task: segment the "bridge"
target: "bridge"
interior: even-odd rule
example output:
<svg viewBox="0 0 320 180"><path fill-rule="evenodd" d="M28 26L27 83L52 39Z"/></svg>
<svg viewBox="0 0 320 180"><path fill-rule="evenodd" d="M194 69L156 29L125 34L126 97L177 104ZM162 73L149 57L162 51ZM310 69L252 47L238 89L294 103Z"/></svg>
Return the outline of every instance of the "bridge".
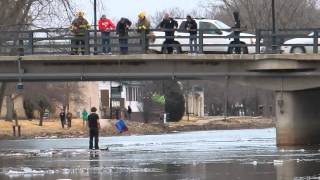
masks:
<svg viewBox="0 0 320 180"><path fill-rule="evenodd" d="M222 78L234 83L259 87L276 91L277 144L280 146L295 145L304 145L309 144L314 145L320 143L320 112L318 108L320 104L320 55L316 54L291 54L287 55L275 54L210 55L206 54L189 55L185 54L174 55L162 54L136 54L134 55L113 55L109 56L103 55L98 55L94 56L90 55L79 56L61 55L57 56L47 55L13 56L0 56L0 81L4 82L33 81L81 81L130 80L149 80L172 79L182 80L187 79L213 79Z"/></svg>
<svg viewBox="0 0 320 180"><path fill-rule="evenodd" d="M85 55L69 55L71 48L80 48L72 43L75 39L68 29L45 29L30 31L10 31L0 32L0 82L54 81L102 81L111 80L115 81L130 80L151 80L174 79L180 80L189 79L223 79L229 82L272 90L276 92L277 145L281 146L302 145L313 145L320 144L320 112L318 108L320 104L320 59L318 52L318 29L294 30L281 31L277 34L263 33L263 30L256 30L254 35L244 37L240 35L240 44L234 44L233 38L237 38L233 35L223 36L217 34L206 34L207 30L200 29L197 37L199 40L197 45L200 53L192 55L186 54L145 54L144 50L150 37L145 34L138 34L131 31L128 38L129 55L118 55L119 49L118 38L113 31L109 38L114 55L97 55L98 50L102 48L100 32L92 31L86 31L84 39L85 43L82 47ZM206 54L210 48L218 47L226 52L233 53L229 49L241 48L243 53L252 53L250 54ZM182 43L190 38L186 35L176 37L177 43L171 46L179 53L191 45ZM287 39L290 38L304 38L310 41L293 45L291 41L274 44L276 39ZM281 50L293 52L298 46L302 51L315 54L279 54ZM163 44L150 43L149 48L163 49ZM210 40L224 40L223 44L217 44ZM277 54L268 54L268 49ZM156 37L162 39L167 37ZM281 48L285 44L285 49Z"/></svg>

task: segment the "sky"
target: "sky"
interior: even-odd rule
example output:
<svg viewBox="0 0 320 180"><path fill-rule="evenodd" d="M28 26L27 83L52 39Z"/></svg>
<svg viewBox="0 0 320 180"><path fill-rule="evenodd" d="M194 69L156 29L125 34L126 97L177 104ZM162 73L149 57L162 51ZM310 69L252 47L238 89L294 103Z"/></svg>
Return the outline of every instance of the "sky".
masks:
<svg viewBox="0 0 320 180"><path fill-rule="evenodd" d="M181 8L188 12L189 11L195 8L199 5L200 0L97 0L97 16L98 20L102 14L106 14L110 18L114 20L118 20L122 17L127 17L132 20L136 20L138 13L143 11L147 13L147 15L152 15L156 12L165 9L177 7ZM86 17L89 22L93 24L93 0L76 0L77 4L77 8L86 12Z"/></svg>

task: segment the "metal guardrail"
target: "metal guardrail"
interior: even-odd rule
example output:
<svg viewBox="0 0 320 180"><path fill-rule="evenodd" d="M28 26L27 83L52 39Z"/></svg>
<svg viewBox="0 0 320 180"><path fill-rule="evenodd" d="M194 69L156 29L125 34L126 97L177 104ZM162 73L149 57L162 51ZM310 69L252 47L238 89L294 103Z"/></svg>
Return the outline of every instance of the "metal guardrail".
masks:
<svg viewBox="0 0 320 180"><path fill-rule="evenodd" d="M46 54L72 54L71 48L83 48L84 54L97 54L101 53L103 47L102 42L101 31L87 30L82 37L74 36L69 29L39 29L41 30L23 31L0 31L0 55L23 55ZM207 49L210 47L222 47L226 49L231 49L240 48L248 50L249 48L255 50L248 52L257 54L266 53L281 53L281 47L284 41L293 38L307 38L312 39L312 43L286 44L286 46L299 46L312 47L314 53L318 53L319 39L318 41L320 29L313 28L315 29L286 29L280 30L275 34L270 30L259 29L255 30L254 36L236 36L234 33L224 36L217 34L206 33L216 31L216 29L199 29L197 35L197 48L199 53L208 53ZM128 39L128 45L119 45L119 38L115 31L111 31L110 36L106 39L110 41L109 47L110 46L114 54L120 53L120 47L126 47L129 49L128 54L137 54L144 53L147 45L151 50L155 47L162 49L168 46L182 50L187 49L191 46L187 43L177 43L166 45L160 43L158 44L151 43L156 39L160 39L173 38L179 42L186 39L188 43L190 36L187 32L185 36L160 36L154 37L152 33L148 35L144 32L139 33L135 30L130 30L128 36L120 38ZM240 37L241 44L231 43L236 37ZM71 42L79 40L85 42L81 45L76 45ZM169 30L157 29L152 29L151 32L158 31L167 31ZM227 39L226 43L219 43L219 39ZM310 32L314 32L312 36L308 35Z"/></svg>

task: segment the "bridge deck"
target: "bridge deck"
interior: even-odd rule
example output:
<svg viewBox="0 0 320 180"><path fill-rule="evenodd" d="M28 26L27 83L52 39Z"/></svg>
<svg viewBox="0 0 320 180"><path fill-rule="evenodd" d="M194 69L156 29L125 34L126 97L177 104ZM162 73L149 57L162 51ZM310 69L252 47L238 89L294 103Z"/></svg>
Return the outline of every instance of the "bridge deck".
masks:
<svg viewBox="0 0 320 180"><path fill-rule="evenodd" d="M309 61L320 61L320 54L239 54L241 55L235 54L198 54L194 55L184 54L174 54L176 55L168 54L133 54L131 55L84 55L80 56L76 55L73 56L69 55L38 55L20 56L22 60L29 61L93 61L91 60L100 61L112 61L117 60L125 61L146 60L150 61L154 60L159 61L159 60L170 61L182 60L193 61L201 60L216 61L235 61L270 60L286 60ZM17 60L19 56L0 56L0 62L9 61L13 61Z"/></svg>
<svg viewBox="0 0 320 180"><path fill-rule="evenodd" d="M230 80L246 85L252 85L263 88L277 90L285 88L288 90L295 90L320 87L320 55L316 54L291 54L287 55L271 54L219 55L204 54L194 55L181 54L177 55L149 54L136 54L134 55L122 55L72 56L68 55L62 56L47 55L27 56L0 56L0 81L11 81L15 82L20 81L77 81L137 80L180 79L209 79L230 77ZM287 85L283 88L284 81Z"/></svg>

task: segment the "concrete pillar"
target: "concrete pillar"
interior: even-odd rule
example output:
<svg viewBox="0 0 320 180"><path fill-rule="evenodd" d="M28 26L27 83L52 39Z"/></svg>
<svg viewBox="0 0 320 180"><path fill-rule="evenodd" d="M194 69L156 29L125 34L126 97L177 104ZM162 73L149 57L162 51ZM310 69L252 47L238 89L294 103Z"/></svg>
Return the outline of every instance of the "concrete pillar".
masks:
<svg viewBox="0 0 320 180"><path fill-rule="evenodd" d="M313 90L308 90L288 92L276 92L276 114L277 122L276 126L277 138L277 146L297 146L316 145L320 144L320 89L311 89Z"/></svg>

